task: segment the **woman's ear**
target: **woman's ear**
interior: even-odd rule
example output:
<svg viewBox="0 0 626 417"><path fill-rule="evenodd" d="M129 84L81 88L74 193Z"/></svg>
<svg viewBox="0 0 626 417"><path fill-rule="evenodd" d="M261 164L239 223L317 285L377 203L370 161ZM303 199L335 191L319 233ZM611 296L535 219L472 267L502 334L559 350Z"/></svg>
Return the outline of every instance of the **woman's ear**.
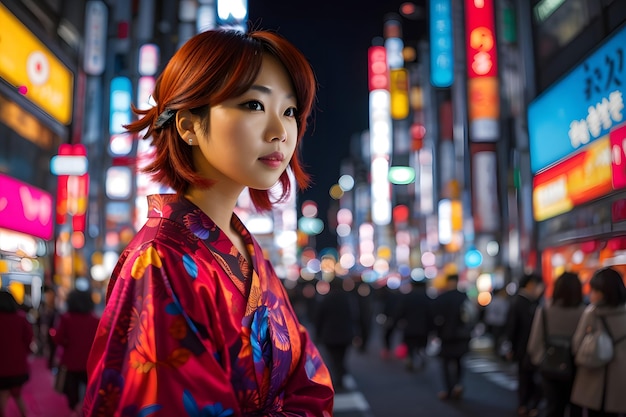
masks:
<svg viewBox="0 0 626 417"><path fill-rule="evenodd" d="M176 127L179 134L183 141L188 142L192 145L195 140L196 136L194 128L193 115L189 110L183 109L185 110L179 110L176 114Z"/></svg>

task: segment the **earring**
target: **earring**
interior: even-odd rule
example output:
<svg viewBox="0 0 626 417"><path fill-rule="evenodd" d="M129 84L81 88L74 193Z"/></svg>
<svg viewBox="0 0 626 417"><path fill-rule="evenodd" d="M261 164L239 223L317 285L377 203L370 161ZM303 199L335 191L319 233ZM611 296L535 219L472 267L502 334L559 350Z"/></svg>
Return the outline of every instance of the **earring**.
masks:
<svg viewBox="0 0 626 417"><path fill-rule="evenodd" d="M188 142L190 146L193 145L193 137L190 137L188 140Z"/></svg>

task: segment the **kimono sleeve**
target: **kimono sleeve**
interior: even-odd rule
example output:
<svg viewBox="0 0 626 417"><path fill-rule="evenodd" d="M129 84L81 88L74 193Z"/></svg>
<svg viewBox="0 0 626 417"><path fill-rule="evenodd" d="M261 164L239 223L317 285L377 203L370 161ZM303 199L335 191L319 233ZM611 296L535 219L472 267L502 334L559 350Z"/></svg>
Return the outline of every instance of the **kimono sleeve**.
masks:
<svg viewBox="0 0 626 417"><path fill-rule="evenodd" d="M165 247L151 242L129 252L122 257L112 276L110 294L92 348L88 362L88 383L83 410L85 416L138 416L142 415L176 417L203 415L240 415L239 407L228 376L220 361L210 335L199 336L196 327L183 310L176 294L172 293L170 280L177 279L177 287L187 285L191 288L192 279L182 266L182 251Z"/></svg>
<svg viewBox="0 0 626 417"><path fill-rule="evenodd" d="M329 372L318 350L312 341L306 328L298 322L300 340L302 348L298 362L295 369L286 385L283 410L285 416L320 416L329 417L333 415L333 408L334 392ZM288 300L285 292L284 297Z"/></svg>

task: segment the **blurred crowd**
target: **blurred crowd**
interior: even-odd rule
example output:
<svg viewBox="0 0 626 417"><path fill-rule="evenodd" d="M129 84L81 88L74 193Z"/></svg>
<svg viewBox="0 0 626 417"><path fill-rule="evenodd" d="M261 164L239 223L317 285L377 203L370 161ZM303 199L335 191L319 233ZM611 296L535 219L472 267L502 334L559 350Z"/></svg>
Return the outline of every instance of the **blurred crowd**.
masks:
<svg viewBox="0 0 626 417"><path fill-rule="evenodd" d="M623 276L614 268L603 268L596 271L588 283L589 292L583 293L583 284L577 273L565 272L558 277L548 297L541 276L532 272L514 281L514 288L494 288L490 304L481 307L464 291L457 274L448 274L442 287L430 289L427 281L411 281L395 290L385 286L377 289L359 281L359 276L337 277L329 282L326 290L307 298L294 297L294 304L304 324L309 328L329 367L336 393L346 392L347 356L352 348L358 355L370 350L372 334L381 335L380 360L402 360L408 372L421 372L429 360L437 360L441 369L439 400L458 401L463 397L464 356L470 351L472 339L487 339L495 360L514 365L517 372L518 416L523 417L595 417L599 416L622 417L626 414L626 397L623 392L626 376L626 292ZM90 293L74 290L61 305L53 288L45 288L43 301L36 311L26 309L17 303L10 291L0 290L0 332L4 341L0 345L0 417L4 417L7 404L12 400L23 417L28 413L21 395L22 386L31 378L28 359L33 354L43 359L55 377L55 390L63 394L73 415L80 415L82 397L87 380L86 361L99 322ZM588 340L599 333L609 334L611 355L592 365L580 358L588 351ZM563 358L558 358L560 369L546 369L547 358L557 350L554 340L560 340ZM379 332L372 332L374 326L379 326Z"/></svg>
<svg viewBox="0 0 626 417"><path fill-rule="evenodd" d="M599 416L622 417L626 414L626 397L622 394L626 380L626 322L626 290L621 272L612 268L603 268L596 271L588 283L589 291L583 294L583 284L577 273L565 272L556 280L549 297L541 275L530 272L513 281L513 286L493 289L490 304L481 306L467 295L456 274L447 274L443 288L431 288L427 281L413 281L394 290L386 286L366 292L359 284L359 277L336 277L330 282L328 291L310 298L302 322L309 323L327 361L337 392L345 391L346 357L351 348L360 354L367 351L372 326L380 326L381 347L380 360L403 360L408 372L420 372L431 358L438 361L441 371L439 399L443 401L461 400L463 395L464 356L470 351L473 339L487 340L495 360L515 367L518 381L517 408L519 417L594 417ZM580 359L589 337L605 329L612 339L611 357L601 364L592 366ZM563 347L557 371L545 369L548 358L555 349L551 344L557 338Z"/></svg>
<svg viewBox="0 0 626 417"><path fill-rule="evenodd" d="M9 401L14 401L22 417L27 417L27 408L22 395L22 389L32 376L29 357L34 356L44 358L50 371L54 376L54 389L65 397L72 416L80 415L82 397L87 380L86 365L92 342L100 319L94 313L94 304L90 292L75 290L71 291L64 302L60 303L53 288L45 288L43 300L38 309L30 309L18 303L10 291L0 290L0 331L3 341L0 345L0 417L4 417Z"/></svg>

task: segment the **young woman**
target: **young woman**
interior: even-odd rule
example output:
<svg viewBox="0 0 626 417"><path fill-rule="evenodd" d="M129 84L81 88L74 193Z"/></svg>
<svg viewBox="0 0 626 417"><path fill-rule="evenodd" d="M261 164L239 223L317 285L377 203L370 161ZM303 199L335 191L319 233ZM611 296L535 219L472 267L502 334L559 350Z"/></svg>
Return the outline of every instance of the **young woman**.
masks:
<svg viewBox="0 0 626 417"><path fill-rule="evenodd" d="M585 310L574 333L572 349L575 354L578 350L585 334L594 330L603 325L601 320L604 319L614 340L622 340L615 344L613 360L607 366L593 369L579 366L575 378L571 398L572 402L588 409L588 417L617 417L622 413L626 413L626 398L625 394L626 376L626 288L621 274L615 269L608 267L596 271L590 281L590 304Z"/></svg>
<svg viewBox="0 0 626 417"><path fill-rule="evenodd" d="M538 366L546 351L544 333L550 337L559 336L571 340L579 320L585 308L583 302L582 285L577 274L569 272L564 272L556 279L551 300L545 307L538 307L532 325L527 350L532 363ZM582 417L582 410L577 406L570 403L570 398L573 382L572 378L564 380L542 377L543 396L546 400L545 417L562 417L566 415L573 417ZM544 331L544 317L548 328ZM568 407L570 414L565 414Z"/></svg>
<svg viewBox="0 0 626 417"><path fill-rule="evenodd" d="M149 220L124 251L110 281L105 311L88 362L89 382L84 407L85 415L216 416L332 416L333 390L329 372L303 326L298 321L281 282L257 242L234 213L238 196L247 188L257 209L267 210L290 193L289 169L301 188L309 184L297 154L314 101L316 83L312 69L302 53L279 35L265 31L244 32L213 30L195 35L174 55L159 78L153 96L157 105L146 111L135 110L142 117L126 127L132 133L144 132L156 148L154 161L145 168L158 181L172 188L176 194L149 196Z"/></svg>

